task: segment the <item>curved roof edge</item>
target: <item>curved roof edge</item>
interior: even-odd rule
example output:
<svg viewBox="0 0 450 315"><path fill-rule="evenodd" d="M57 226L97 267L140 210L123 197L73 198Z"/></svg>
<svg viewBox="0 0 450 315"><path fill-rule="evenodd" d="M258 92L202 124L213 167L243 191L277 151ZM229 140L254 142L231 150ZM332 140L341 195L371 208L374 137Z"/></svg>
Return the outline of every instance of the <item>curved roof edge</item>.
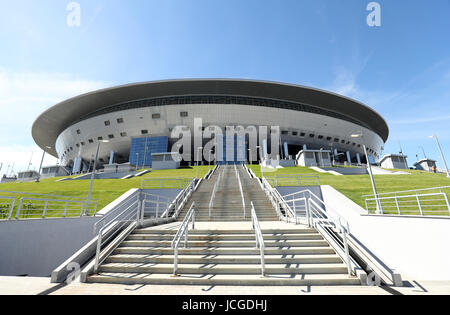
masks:
<svg viewBox="0 0 450 315"><path fill-rule="evenodd" d="M388 125L381 115L373 109L358 101L335 93L315 88L279 82L244 79L175 79L156 81L142 82L123 85L93 91L68 99L49 108L37 118L32 127L32 136L36 143L44 150L54 156L58 156L54 147L59 135L75 121L80 117L101 109L120 103L138 99L153 98L168 96L209 94L214 95L237 95L259 97L275 99L306 104L341 113L363 122L375 132L386 142L389 135Z"/></svg>

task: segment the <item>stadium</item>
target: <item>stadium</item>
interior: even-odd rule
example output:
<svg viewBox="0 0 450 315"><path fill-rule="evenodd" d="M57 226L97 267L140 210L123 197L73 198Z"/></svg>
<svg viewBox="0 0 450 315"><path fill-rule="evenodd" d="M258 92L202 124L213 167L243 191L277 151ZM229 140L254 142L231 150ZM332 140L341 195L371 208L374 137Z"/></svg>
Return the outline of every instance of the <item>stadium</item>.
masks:
<svg viewBox="0 0 450 315"><path fill-rule="evenodd" d="M177 139L170 137L175 127L180 126L193 130L195 118L202 118L203 131L210 126L224 127L229 126L279 126L281 142L279 148L272 148L264 143L264 153L252 154L248 149L248 140L237 145L244 160L261 161L261 155L270 151L271 156L277 156L281 159L292 159L302 150L329 150L337 162L360 163L365 161L363 143L367 146L369 159L378 159L390 132L385 121L377 112L360 102L329 92L312 88L288 84L249 80L211 79L184 79L131 84L101 90L71 98L52 107L39 116L33 125L32 134L35 141L44 151L60 159L63 164L72 168L74 173L89 170L99 142L104 142L99 148L99 164L125 163L129 162L133 165L151 166L152 153L170 152ZM350 137L356 133L362 133L365 137L357 139ZM192 146L192 161L198 149Z"/></svg>

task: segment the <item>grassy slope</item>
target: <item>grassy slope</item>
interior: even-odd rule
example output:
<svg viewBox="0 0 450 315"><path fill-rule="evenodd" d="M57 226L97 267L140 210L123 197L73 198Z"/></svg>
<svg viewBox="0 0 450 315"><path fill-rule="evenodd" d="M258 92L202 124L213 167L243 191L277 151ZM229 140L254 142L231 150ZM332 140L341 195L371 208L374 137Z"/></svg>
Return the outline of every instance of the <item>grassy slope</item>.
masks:
<svg viewBox="0 0 450 315"><path fill-rule="evenodd" d="M360 205L364 207L364 200L363 195L368 195L372 194L372 189L369 176L367 175L336 176L329 174L324 174L316 172L309 168L303 167L291 167L277 170L276 172L265 171L266 177L298 174L320 176L321 184L332 186ZM92 199L99 199L98 206L98 210L102 208L130 189L140 187L142 178L192 178L196 176L196 167L176 170L166 170L154 171L142 177L134 178L126 180L94 180ZM450 180L443 174L436 174L414 171L408 171L412 175L375 175L375 180L379 193L443 186L450 186ZM56 182L55 179L46 179L38 183L14 183L0 184L0 190L61 195L87 198L90 180L70 181ZM202 178L209 170L209 166L201 166L199 174ZM259 165L254 165L253 170L257 176L261 176ZM450 195L450 189L448 189L446 194Z"/></svg>
<svg viewBox="0 0 450 315"><path fill-rule="evenodd" d="M298 174L319 176L322 185L330 185L348 197L361 206L365 207L363 195L369 195L373 193L369 175L359 175L337 176L330 174L323 174L306 167L290 167L277 170L276 172L269 172L265 171L264 175L268 177L280 175L289 175ZM450 186L450 179L446 178L446 174L435 174L417 171L408 170L410 175L374 175L378 193L392 192L443 186ZM254 165L253 170L257 176L261 175L260 166ZM444 191L450 196L450 188Z"/></svg>
<svg viewBox="0 0 450 315"><path fill-rule="evenodd" d="M191 178L196 177L196 167L192 168L186 168L175 170L162 170L154 171L142 177L133 178L125 180L94 180L92 195L92 199L99 199L98 204L98 209L101 209L108 204L130 189L135 188L139 188L141 185L142 178ZM38 183L33 182L29 183L10 183L0 184L0 196L2 191L11 191L60 195L87 198L90 182L89 180L76 180L57 182L53 179L45 179ZM199 166L199 174L201 178L209 171L209 166Z"/></svg>

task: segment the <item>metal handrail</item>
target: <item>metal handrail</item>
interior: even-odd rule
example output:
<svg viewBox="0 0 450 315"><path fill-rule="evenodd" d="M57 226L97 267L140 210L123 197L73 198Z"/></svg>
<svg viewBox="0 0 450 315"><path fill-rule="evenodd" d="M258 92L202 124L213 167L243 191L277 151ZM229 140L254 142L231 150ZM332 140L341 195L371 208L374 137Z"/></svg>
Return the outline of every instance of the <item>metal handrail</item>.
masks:
<svg viewBox="0 0 450 315"><path fill-rule="evenodd" d="M272 204L275 209L280 220L285 220L283 221L289 222L289 218L294 218L295 216L292 210L279 193L276 189L272 187L265 177L263 177L261 181L261 186L272 203ZM284 215L281 211L281 207L282 205L285 210L285 214Z"/></svg>
<svg viewBox="0 0 450 315"><path fill-rule="evenodd" d="M143 220L145 216L145 209L147 204L156 204L156 206L155 215L158 219L160 211L160 204L165 205L165 207L162 213L161 217L165 216L164 215L168 216L168 210L172 203L171 199L169 197L158 195L152 194L145 192L140 192L143 194L144 198L142 199L142 203L141 220ZM148 197L152 197L156 199L157 200L148 199ZM160 200L163 199L162 201Z"/></svg>
<svg viewBox="0 0 450 315"><path fill-rule="evenodd" d="M279 180L288 179L293 179L297 182L297 186L320 186L321 185L320 178L319 176L313 175L287 175L281 176L277 175L277 176L265 178L269 181L272 181L275 187L279 187ZM307 185L302 184L305 180L309 181Z"/></svg>
<svg viewBox="0 0 450 315"><path fill-rule="evenodd" d="M253 202L251 202L251 207L252 225L253 229L255 232L256 248L260 248L261 269L261 273L264 278L265 275L265 256L264 258L265 246L263 236L258 219L256 213Z"/></svg>
<svg viewBox="0 0 450 315"><path fill-rule="evenodd" d="M243 208L243 216L245 219L246 215L246 207L244 195L243 191L243 187L241 181L239 173L235 164L235 171L238 181L238 183L241 195L242 202Z"/></svg>
<svg viewBox="0 0 450 315"><path fill-rule="evenodd" d="M334 248L342 258L347 267L349 276L353 275L353 268L356 267L352 262L349 251L349 248L347 240L350 231L348 222L330 205L319 198L319 197L309 190L305 190L284 196L283 198L299 195L299 197L287 200L286 202L295 204L297 201L305 202L305 217L308 227L314 227L325 237L326 232L325 227L331 227L336 229L342 235L343 243L343 248ZM335 246L336 244L331 243L330 245ZM296 218L298 217L296 212Z"/></svg>
<svg viewBox="0 0 450 315"><path fill-rule="evenodd" d="M250 178L254 178L251 172L250 171L250 170L244 162L243 165L242 163L244 169L245 169L247 173Z"/></svg>
<svg viewBox="0 0 450 315"><path fill-rule="evenodd" d="M28 195L42 196L51 197L55 197L59 198L59 197L67 199L70 198L76 200L84 200L87 198L81 197L72 196L62 195L44 194L38 193L20 192L12 191L0 190L0 194L7 194L24 195L25 197ZM91 201L97 201L100 199L97 199L91 198Z"/></svg>
<svg viewBox="0 0 450 315"><path fill-rule="evenodd" d="M166 182L179 182L178 188L183 189L184 189L185 184L187 181L191 182L192 180L192 178L182 178L176 177L178 178L142 178L141 183L141 189L145 189L144 187L144 183L149 182L159 182L159 187L162 188L163 188L163 183Z"/></svg>
<svg viewBox="0 0 450 315"><path fill-rule="evenodd" d="M94 235L97 230L100 224L104 225L98 230L94 269L94 273L97 271L99 266L103 261L107 257L100 258L102 245L106 243L116 235L116 231L120 231L126 223L138 222L140 217L140 213L139 198L136 198L136 200L124 210L118 214L111 218L108 218L111 216L105 216L94 225ZM103 234L107 229L110 234L106 239L103 238ZM109 221L105 220L109 219Z"/></svg>
<svg viewBox="0 0 450 315"><path fill-rule="evenodd" d="M223 171L221 174L220 172L217 180L214 186L211 197L209 205L209 217L211 217L212 213L212 209L214 206L215 197L219 187L222 177L224 173Z"/></svg>
<svg viewBox="0 0 450 315"><path fill-rule="evenodd" d="M17 209L15 218L18 220L23 206L24 201L39 201L44 202L44 207L42 210L42 218L45 219L48 209L49 202L53 202L64 203L64 211L62 215L64 217L66 216L68 208L69 203L81 204L80 214L80 218L84 214L85 206L87 206L87 201L85 200L80 200L58 199L36 198L32 198L24 197L19 200L18 208ZM96 214L97 210L97 202L90 202L89 205L93 204L94 206L95 204L94 211L94 215Z"/></svg>
<svg viewBox="0 0 450 315"><path fill-rule="evenodd" d="M434 190L441 190L442 193L442 189L450 189L450 186L439 186L441 187L427 188L419 189L402 191L383 193L379 193L376 195L380 196L396 194L408 193L412 192L416 192ZM373 197L373 194L369 194L371 195L364 195L361 197Z"/></svg>
<svg viewBox="0 0 450 315"><path fill-rule="evenodd" d="M11 204L9 205L8 216L8 220L10 220L12 216L13 211L15 203L15 201L16 201L14 197L8 196L0 196L0 200L4 200L7 199L11 200Z"/></svg>
<svg viewBox="0 0 450 315"><path fill-rule="evenodd" d="M402 215L401 207L406 208L412 208L417 206L415 205L402 205L401 202L408 203L417 203L418 210L421 216L425 216L424 211L428 211L441 212L441 210L426 210L423 208L430 207L440 207L445 206L450 214L450 206L447 194L443 193L439 193L421 194L416 193L415 195L405 195L399 196L397 195L388 197L374 198L368 198L365 200L366 210L368 214L370 214L369 203L371 201L375 201L381 205L383 200L395 200L391 202L385 202L383 207L380 207L381 214L384 214L387 209L385 208L390 208L394 207L397 211L399 215ZM421 202L420 197L432 197L434 196L442 196L444 199L426 199ZM434 202L437 201L445 201L445 205L443 204L424 204L424 202ZM401 199L406 199L409 198L413 198L413 200L406 200L402 201ZM386 203L391 204L395 204L391 206L389 205L386 206Z"/></svg>
<svg viewBox="0 0 450 315"><path fill-rule="evenodd" d="M188 238L189 222L192 221L192 229L195 229L195 201L191 206L186 216L176 234L171 244L171 246L174 251L174 268L173 275L177 277L178 271L178 248L182 238L185 237L184 248L188 248Z"/></svg>

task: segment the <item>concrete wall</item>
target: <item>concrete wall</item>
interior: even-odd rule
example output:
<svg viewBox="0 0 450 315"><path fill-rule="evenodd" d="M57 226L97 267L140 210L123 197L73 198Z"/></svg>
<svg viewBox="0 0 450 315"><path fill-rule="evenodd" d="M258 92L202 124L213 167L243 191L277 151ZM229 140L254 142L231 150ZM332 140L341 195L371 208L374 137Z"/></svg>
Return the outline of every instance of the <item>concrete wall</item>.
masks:
<svg viewBox="0 0 450 315"><path fill-rule="evenodd" d="M99 218L76 218L36 220L4 221L0 221L0 275L5 276L13 276L24 275L40 277L50 276L51 272L75 252L93 238L93 227L95 223Z"/></svg>
<svg viewBox="0 0 450 315"><path fill-rule="evenodd" d="M322 192L324 200L331 205L339 205L334 209L349 222L350 232L392 269L396 269L403 277L416 280L450 280L450 253L449 249L450 239L450 218L433 218L398 216L367 216L362 208L330 186L322 186Z"/></svg>

